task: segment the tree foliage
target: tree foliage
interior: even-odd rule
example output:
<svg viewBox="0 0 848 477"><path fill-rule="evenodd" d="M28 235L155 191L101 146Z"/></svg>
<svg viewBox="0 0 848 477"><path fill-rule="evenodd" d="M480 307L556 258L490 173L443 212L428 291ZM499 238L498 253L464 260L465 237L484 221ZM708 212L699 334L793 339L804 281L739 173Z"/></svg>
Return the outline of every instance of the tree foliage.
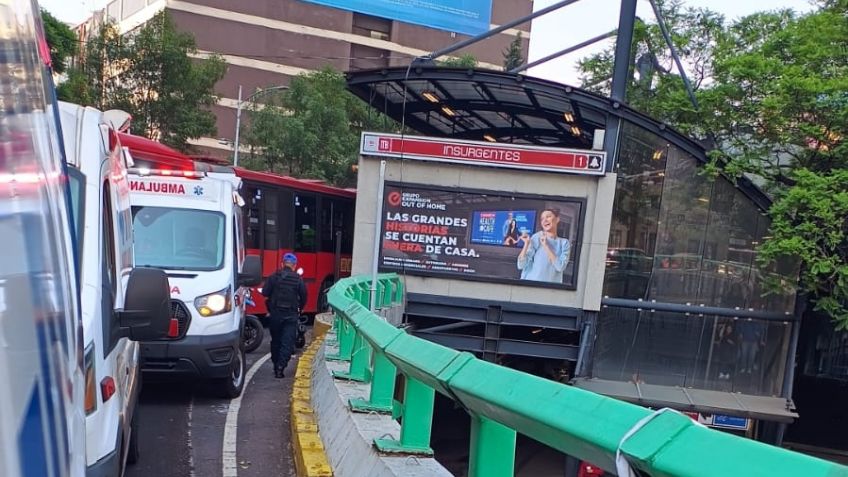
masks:
<svg viewBox="0 0 848 477"><path fill-rule="evenodd" d="M512 41L507 49L503 52L504 62L504 71L509 71L524 64L524 60L522 52L522 39L521 32L519 32Z"/></svg>
<svg viewBox="0 0 848 477"><path fill-rule="evenodd" d="M635 25L627 89L627 99L631 106L677 125L687 132L686 127L696 124L694 107L690 103L681 77L673 73L675 65L658 24L637 20ZM684 7L682 0L658 0L667 27L691 79L693 87L697 90L709 82L713 72L713 61L717 38L724 32L725 21L722 15L704 8ZM588 90L609 95L614 61L614 46L597 54L581 59L578 64L582 86Z"/></svg>
<svg viewBox="0 0 848 477"><path fill-rule="evenodd" d="M735 177L746 175L759 183L774 200L770 213L773 222L769 239L760 247L758 260L765 266L788 258L801 262L801 287L815 301L817 309L828 312L842 328L848 326L848 210L846 206L848 183L848 23L848 0L829 0L820 2L818 9L801 17L788 10L758 13L728 24L718 14L700 9L682 8L679 1L664 2L662 6L674 40L693 83L700 106L698 110L689 103L679 75L671 73L672 64L655 25L638 24L634 38L637 49L632 61L628 100L634 106L714 146L709 171ZM612 49L580 61L583 86L604 93L612 67ZM652 61L639 59L652 52L657 60L652 69L647 66Z"/></svg>
<svg viewBox="0 0 848 477"><path fill-rule="evenodd" d="M330 68L318 71L293 78L287 90L275 95L270 95L265 103L251 108L249 120L244 132L245 142L253 152L245 163L247 167L280 172L297 177L320 179L339 186L355 186L355 172L353 166L358 160L360 135L363 130L397 130L396 125L347 91L344 75Z"/></svg>
<svg viewBox="0 0 848 477"><path fill-rule="evenodd" d="M478 60L474 55L466 53L457 57L450 57L446 59L438 62L441 66L459 68L476 68L478 64Z"/></svg>
<svg viewBox="0 0 848 477"><path fill-rule="evenodd" d="M222 59L214 56L201 60L192 59L197 53L194 39L190 34L177 31L168 13L161 12L134 33L121 35L114 24L103 24L97 35L87 42L84 63L79 71L70 70L68 81L60 87L61 98L78 104L93 105L101 109L123 109L133 115L133 132L158 140L180 149L188 148L188 139L216 135L215 118L209 109L217 101L213 86L224 76L227 67Z"/></svg>
<svg viewBox="0 0 848 477"><path fill-rule="evenodd" d="M68 60L77 54L79 50L76 34L70 27L56 18L45 9L41 9L41 14L46 40L49 47L52 67L53 71L60 74L66 72Z"/></svg>

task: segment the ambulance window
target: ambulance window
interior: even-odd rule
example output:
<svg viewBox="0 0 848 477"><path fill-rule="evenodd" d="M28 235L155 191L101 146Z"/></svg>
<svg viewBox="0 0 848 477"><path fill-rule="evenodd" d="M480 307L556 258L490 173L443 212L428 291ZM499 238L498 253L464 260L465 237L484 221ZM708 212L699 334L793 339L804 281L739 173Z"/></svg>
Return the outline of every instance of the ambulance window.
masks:
<svg viewBox="0 0 848 477"><path fill-rule="evenodd" d="M295 239L294 250L298 252L315 252L317 238L316 235L316 201L315 197L299 194L295 194L294 198L295 214Z"/></svg>
<svg viewBox="0 0 848 477"><path fill-rule="evenodd" d="M233 248L233 257L232 255L233 264L232 268L233 272L233 284L238 284L238 279L239 267L241 262L241 258L239 252L239 227L237 226L239 215L237 214L233 223L233 231L231 240Z"/></svg>
<svg viewBox="0 0 848 477"><path fill-rule="evenodd" d="M115 263L115 240L114 231L113 212L111 200L111 188L108 180L103 182L103 250L105 273L104 279L112 292L114 300L117 285Z"/></svg>
<svg viewBox="0 0 848 477"><path fill-rule="evenodd" d="M78 169L70 167L69 170L69 184L71 195L71 211L74 223L74 228L77 250L77 256L81 256L82 250L83 238L82 234L83 230L82 224L84 219L84 191L85 177ZM78 267L78 273L80 268L82 267Z"/></svg>

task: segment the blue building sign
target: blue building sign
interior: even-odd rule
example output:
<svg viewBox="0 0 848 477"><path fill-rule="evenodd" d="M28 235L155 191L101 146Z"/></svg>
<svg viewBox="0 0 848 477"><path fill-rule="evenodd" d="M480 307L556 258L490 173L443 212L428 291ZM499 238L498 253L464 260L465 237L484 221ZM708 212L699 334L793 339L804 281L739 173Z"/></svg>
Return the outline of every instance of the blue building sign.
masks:
<svg viewBox="0 0 848 477"><path fill-rule="evenodd" d="M492 5L492 0L303 0L308 2L395 20L443 30L471 35L479 34L489 30Z"/></svg>
<svg viewBox="0 0 848 477"><path fill-rule="evenodd" d="M746 430L748 429L748 419L741 417L715 414L713 418L712 426L729 429Z"/></svg>

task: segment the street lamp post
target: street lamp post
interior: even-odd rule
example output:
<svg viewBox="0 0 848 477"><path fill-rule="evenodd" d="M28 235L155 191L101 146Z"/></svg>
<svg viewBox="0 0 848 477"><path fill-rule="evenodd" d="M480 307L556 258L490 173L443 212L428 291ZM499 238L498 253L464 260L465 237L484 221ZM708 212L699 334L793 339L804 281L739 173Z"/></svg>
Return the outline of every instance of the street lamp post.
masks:
<svg viewBox="0 0 848 477"><path fill-rule="evenodd" d="M257 90L243 101L242 98L242 86L239 85L238 93L237 112L235 132L234 143L234 166L238 166L240 147L240 122L242 107L244 103L249 102L258 95L272 91L289 89L287 85L279 85Z"/></svg>

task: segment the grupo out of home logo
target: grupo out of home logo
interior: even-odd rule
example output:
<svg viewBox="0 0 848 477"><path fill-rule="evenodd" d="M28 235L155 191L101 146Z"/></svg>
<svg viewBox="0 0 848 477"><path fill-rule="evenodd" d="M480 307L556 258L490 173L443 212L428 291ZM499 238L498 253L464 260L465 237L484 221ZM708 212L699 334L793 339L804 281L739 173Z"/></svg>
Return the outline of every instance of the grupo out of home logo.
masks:
<svg viewBox="0 0 848 477"><path fill-rule="evenodd" d="M400 192L397 191L393 191L389 193L388 198L388 202L390 206L396 207L400 205L401 203L402 196Z"/></svg>

